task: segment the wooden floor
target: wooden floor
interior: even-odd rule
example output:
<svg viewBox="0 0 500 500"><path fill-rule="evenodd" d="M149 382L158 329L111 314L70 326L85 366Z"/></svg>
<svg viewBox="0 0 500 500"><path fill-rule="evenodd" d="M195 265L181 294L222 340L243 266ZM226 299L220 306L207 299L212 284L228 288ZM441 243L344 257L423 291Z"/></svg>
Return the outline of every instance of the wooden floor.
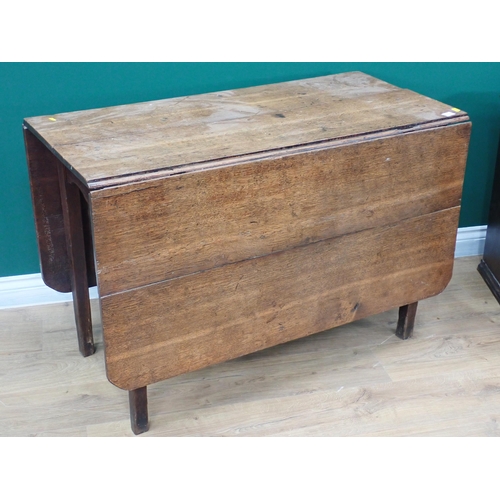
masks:
<svg viewBox="0 0 500 500"><path fill-rule="evenodd" d="M149 386L150 431L140 437L166 436L500 436L500 308L476 270L479 256L456 259L454 277L444 293L419 303L414 338L403 342L394 336L397 314L395 310L219 365ZM98 314L94 303L97 353L85 359L78 352L72 305L65 303L0 311L0 436L133 436L129 426L128 393L113 386L106 379Z"/></svg>

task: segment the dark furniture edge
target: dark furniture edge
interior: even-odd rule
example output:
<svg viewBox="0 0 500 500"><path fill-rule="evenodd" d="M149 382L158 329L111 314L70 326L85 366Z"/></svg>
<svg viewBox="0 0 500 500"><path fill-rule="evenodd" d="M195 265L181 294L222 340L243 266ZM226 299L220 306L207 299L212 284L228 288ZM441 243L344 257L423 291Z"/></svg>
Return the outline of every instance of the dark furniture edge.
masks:
<svg viewBox="0 0 500 500"><path fill-rule="evenodd" d="M493 294L497 301L500 303L500 283L490 269L487 263L482 259L477 268L478 271Z"/></svg>

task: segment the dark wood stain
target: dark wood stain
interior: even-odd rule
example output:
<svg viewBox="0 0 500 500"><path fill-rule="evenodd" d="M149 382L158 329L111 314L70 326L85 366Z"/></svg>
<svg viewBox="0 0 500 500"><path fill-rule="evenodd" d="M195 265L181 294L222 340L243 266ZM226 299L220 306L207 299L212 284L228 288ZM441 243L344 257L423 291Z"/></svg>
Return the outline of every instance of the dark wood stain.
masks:
<svg viewBox="0 0 500 500"><path fill-rule="evenodd" d="M149 430L148 408L147 397L147 387L142 387L131 391L129 391L129 401L131 425L132 431L137 435L145 432Z"/></svg>
<svg viewBox="0 0 500 500"><path fill-rule="evenodd" d="M412 337L413 333L416 314L418 302L414 302L400 307L399 309L398 324L397 322L396 335L400 338L405 340Z"/></svg>
<svg viewBox="0 0 500 500"><path fill-rule="evenodd" d="M87 261L84 228L82 216L82 199L80 191L76 185L71 182L71 176L64 166L59 167L59 181L66 238L66 245L69 254L70 274L77 333L80 352L85 357L93 354L95 350L93 338L89 292Z"/></svg>
<svg viewBox="0 0 500 500"><path fill-rule="evenodd" d="M46 285L57 291L66 293L71 291L71 281L69 267L69 260L65 237L64 226L58 177L59 162L43 144L28 130L24 128L24 135L34 214L42 277Z"/></svg>

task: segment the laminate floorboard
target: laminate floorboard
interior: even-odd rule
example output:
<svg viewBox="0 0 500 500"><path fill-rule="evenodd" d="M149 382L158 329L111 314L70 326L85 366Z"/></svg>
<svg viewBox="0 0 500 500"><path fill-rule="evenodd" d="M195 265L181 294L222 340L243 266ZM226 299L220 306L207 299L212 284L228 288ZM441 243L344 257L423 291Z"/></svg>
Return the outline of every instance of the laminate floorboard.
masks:
<svg viewBox="0 0 500 500"><path fill-rule="evenodd" d="M398 310L393 310L305 338L151 385L148 389L151 431L136 437L180 436L500 436L500 307L476 270L480 257L456 258L453 279L443 294L419 302L413 339L402 341L394 336ZM127 392L113 386L106 379L98 306L92 303L97 351L95 355L83 359L78 350L72 305L67 303L0 310L0 436L133 436L129 421Z"/></svg>

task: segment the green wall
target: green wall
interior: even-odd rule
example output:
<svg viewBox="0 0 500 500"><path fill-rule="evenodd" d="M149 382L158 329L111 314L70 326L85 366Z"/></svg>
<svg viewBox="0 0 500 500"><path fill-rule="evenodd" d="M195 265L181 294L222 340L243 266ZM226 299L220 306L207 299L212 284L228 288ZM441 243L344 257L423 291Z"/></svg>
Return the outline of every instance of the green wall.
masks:
<svg viewBox="0 0 500 500"><path fill-rule="evenodd" d="M57 113L186 95L297 79L355 70L363 71L398 86L410 89L467 111L471 117L473 128L465 181L460 226L465 227L486 224L496 153L500 131L500 63L0 63L0 169L3 182L0 197L0 277L39 272L35 235L21 125L24 117Z"/></svg>

